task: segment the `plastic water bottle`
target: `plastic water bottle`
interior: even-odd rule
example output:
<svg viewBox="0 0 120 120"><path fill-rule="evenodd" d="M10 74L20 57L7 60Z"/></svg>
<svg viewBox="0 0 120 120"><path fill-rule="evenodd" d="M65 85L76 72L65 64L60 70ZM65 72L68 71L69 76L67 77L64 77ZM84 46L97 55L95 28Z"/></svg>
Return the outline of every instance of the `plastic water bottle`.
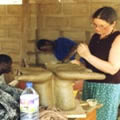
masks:
<svg viewBox="0 0 120 120"><path fill-rule="evenodd" d="M26 85L26 87L20 97L20 120L39 120L39 96L35 90L34 90L32 86L34 85L30 82L27 82Z"/></svg>

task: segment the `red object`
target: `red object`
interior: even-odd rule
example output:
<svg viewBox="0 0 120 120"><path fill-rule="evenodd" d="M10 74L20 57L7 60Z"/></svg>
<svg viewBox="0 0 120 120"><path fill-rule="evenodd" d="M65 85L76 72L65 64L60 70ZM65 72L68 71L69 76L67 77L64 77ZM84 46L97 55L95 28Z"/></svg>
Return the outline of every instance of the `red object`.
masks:
<svg viewBox="0 0 120 120"><path fill-rule="evenodd" d="M21 80L18 84L18 88L25 89L26 86L26 82L22 81Z"/></svg>
<svg viewBox="0 0 120 120"><path fill-rule="evenodd" d="M80 92L83 88L83 84L84 80L78 80L80 81L75 81L73 86L73 90L80 90Z"/></svg>

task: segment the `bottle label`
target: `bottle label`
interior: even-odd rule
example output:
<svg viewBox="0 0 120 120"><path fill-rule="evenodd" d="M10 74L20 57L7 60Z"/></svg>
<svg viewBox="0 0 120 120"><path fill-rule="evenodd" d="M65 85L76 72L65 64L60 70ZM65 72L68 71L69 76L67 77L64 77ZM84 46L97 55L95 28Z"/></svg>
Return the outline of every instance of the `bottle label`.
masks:
<svg viewBox="0 0 120 120"><path fill-rule="evenodd" d="M20 96L20 111L22 112L29 113L33 113L38 111L39 109L39 96L37 95L24 95Z"/></svg>

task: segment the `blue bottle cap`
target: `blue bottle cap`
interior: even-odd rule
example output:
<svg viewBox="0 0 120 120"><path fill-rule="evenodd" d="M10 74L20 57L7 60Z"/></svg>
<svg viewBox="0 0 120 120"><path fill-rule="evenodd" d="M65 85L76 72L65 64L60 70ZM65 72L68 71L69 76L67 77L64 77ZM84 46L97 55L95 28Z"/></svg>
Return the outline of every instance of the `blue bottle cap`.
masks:
<svg viewBox="0 0 120 120"><path fill-rule="evenodd" d="M32 82L27 82L26 85L26 87L30 87L29 88L33 86Z"/></svg>

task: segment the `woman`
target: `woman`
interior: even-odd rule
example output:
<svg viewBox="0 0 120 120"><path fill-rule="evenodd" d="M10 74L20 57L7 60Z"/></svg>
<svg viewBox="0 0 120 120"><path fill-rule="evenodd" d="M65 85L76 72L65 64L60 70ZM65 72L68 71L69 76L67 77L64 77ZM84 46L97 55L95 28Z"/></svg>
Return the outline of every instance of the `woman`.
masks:
<svg viewBox="0 0 120 120"><path fill-rule="evenodd" d="M95 72L103 73L106 75L106 79L98 81L96 80L87 81L87 79L84 83L83 90L83 94L82 96L84 100L91 98L96 99L97 99L99 103L103 104L103 107L97 111L97 120L116 120L117 118L118 109L120 98L120 32L115 29L117 17L116 11L113 8L109 7L103 7L99 9L93 14L92 18L93 24L95 28L95 33L91 38L89 46L85 44L80 44L78 47L77 51L80 56L85 59L87 67L91 69Z"/></svg>

